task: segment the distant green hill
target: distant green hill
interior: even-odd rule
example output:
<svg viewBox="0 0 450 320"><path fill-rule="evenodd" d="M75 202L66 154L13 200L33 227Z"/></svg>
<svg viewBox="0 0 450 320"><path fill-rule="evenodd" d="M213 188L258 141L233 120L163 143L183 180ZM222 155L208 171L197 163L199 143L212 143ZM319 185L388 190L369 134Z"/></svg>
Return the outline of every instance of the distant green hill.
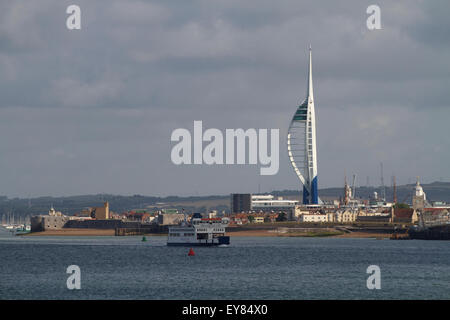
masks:
<svg viewBox="0 0 450 320"><path fill-rule="evenodd" d="M71 215L87 207L102 206L105 201L109 202L111 211L119 213L133 209L143 209L149 206L157 207L165 207L173 203L177 203L181 202L189 204L190 202L223 199L230 196L204 196L180 197L176 196L160 197L137 195L127 196L104 194L88 195L61 197L41 197L28 199L18 198L9 199L6 197L0 197L0 215L14 215L15 217L42 214L46 214L52 205L58 211ZM187 205L186 210L190 207Z"/></svg>

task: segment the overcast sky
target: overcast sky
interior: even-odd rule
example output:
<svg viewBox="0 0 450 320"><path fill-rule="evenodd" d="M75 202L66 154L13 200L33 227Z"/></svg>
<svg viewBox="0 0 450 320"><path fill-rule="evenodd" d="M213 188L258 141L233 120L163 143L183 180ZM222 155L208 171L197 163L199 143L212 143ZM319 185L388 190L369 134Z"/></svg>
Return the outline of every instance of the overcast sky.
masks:
<svg viewBox="0 0 450 320"><path fill-rule="evenodd" d="M399 184L410 182L417 174L426 182L437 180L450 181L450 36L450 1L300 1L296 0L112 1L38 1L2 0L0 4L0 194L12 197L56 196L101 193L159 195L200 195L266 191L277 189L300 189L299 182L288 162L285 137L290 120L306 93L308 46L313 48L313 73L317 128L319 188L343 185L344 173L358 175L358 185L365 185L368 175L370 185L380 185L380 161L384 164L386 186L394 173ZM258 165L211 166L175 166L170 159L172 131L177 128L193 129L193 120L202 120L204 128L280 128L280 170L276 176L260 176ZM381 30L369 31L366 26L366 7L377 3L381 9ZM81 6L81 30L68 30L66 9L71 3Z"/></svg>

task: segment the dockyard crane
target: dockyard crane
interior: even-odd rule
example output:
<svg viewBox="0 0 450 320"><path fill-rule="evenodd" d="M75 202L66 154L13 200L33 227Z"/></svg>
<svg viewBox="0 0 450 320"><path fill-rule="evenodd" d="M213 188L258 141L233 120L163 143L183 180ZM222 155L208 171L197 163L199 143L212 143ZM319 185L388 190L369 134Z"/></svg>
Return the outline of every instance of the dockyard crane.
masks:
<svg viewBox="0 0 450 320"><path fill-rule="evenodd" d="M356 195L355 190L356 192L356 186L355 182L356 178L356 174L353 175L352 188L352 198L355 199L356 199Z"/></svg>

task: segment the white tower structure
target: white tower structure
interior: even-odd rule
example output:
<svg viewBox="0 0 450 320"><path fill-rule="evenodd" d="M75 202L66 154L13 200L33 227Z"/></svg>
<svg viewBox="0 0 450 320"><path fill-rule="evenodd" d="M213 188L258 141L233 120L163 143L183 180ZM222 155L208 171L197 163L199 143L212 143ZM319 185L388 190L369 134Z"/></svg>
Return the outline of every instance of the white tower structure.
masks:
<svg viewBox="0 0 450 320"><path fill-rule="evenodd" d="M412 201L413 205L413 209L418 210L422 210L429 205L426 199L426 195L419 181L419 177L417 177L417 180L415 190Z"/></svg>
<svg viewBox="0 0 450 320"><path fill-rule="evenodd" d="M298 107L291 121L288 132L287 141L289 159L297 175L303 186L303 204L319 204L320 200L318 196L317 171L316 133L315 115L313 91L312 72L312 55L310 46L309 51L309 72L307 93L306 98Z"/></svg>
<svg viewBox="0 0 450 320"><path fill-rule="evenodd" d="M423 190L422 186L421 186L419 181L419 177L417 177L417 180L414 194L413 195L412 204L413 202L413 208L416 210L422 210L427 207L430 206L426 198L426 194Z"/></svg>
<svg viewBox="0 0 450 320"><path fill-rule="evenodd" d="M424 191L423 190L422 186L421 186L419 181L419 177L417 177L417 180L415 190L415 196L418 197L423 197L424 200L426 200L426 195Z"/></svg>

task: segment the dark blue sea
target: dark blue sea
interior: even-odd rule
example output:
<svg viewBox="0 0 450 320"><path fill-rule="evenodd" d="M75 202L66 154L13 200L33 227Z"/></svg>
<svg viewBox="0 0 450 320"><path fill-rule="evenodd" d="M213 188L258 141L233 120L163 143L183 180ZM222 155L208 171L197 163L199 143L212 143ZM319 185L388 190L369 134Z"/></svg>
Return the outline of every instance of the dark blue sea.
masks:
<svg viewBox="0 0 450 320"><path fill-rule="evenodd" d="M22 237L14 236L4 229L0 229L0 299L450 299L450 242L411 240L401 241L366 239L246 237L231 237L231 246L224 248L194 248L196 256L192 257L187 256L189 247L166 247L166 237L147 237L148 242L142 242L140 237ZM369 275L365 272L369 265L379 265L381 272L381 290L369 290L365 284ZM67 290L66 281L69 276L66 272L68 265L78 265L81 271L81 290Z"/></svg>

